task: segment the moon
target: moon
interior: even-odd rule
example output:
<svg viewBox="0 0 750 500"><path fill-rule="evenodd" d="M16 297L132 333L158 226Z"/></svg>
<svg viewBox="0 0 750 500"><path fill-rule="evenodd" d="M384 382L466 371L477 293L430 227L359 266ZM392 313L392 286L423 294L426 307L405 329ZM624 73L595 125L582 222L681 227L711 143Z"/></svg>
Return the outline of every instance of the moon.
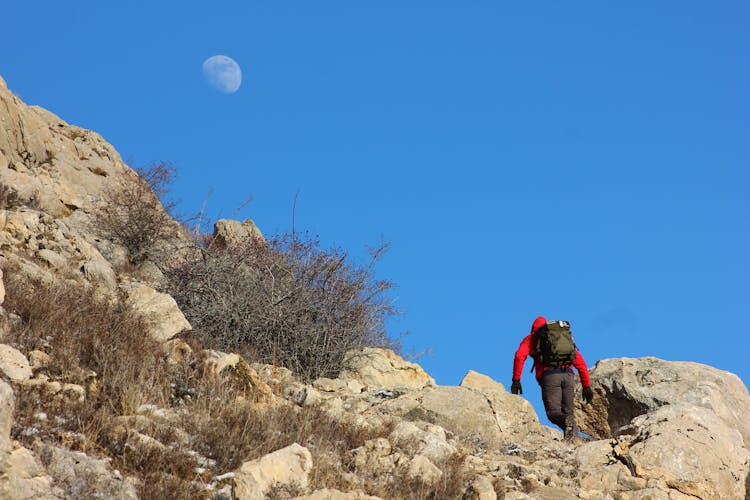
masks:
<svg viewBox="0 0 750 500"><path fill-rule="evenodd" d="M216 55L204 60L202 67L204 76L210 85L220 92L231 94L237 91L241 85L242 77L241 67L230 57L223 55Z"/></svg>

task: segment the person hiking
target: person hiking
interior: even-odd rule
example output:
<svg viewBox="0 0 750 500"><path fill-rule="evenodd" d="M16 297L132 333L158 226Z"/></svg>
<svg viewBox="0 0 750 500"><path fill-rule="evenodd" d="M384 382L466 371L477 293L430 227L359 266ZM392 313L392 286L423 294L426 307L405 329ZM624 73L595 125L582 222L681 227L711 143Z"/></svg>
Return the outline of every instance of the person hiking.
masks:
<svg viewBox="0 0 750 500"><path fill-rule="evenodd" d="M582 394L585 402L590 403L593 399L593 392L590 386L590 378L586 362L573 342L569 323L562 321L547 321L545 317L539 316L533 322L530 334L523 339L515 353L511 389L512 394L522 394L521 376L526 359L530 354L534 359L534 368L537 381L540 386L546 414L549 420L562 429L566 440L571 440L578 437L578 427L575 420L574 407L574 396L575 378L573 367L578 370L583 389Z"/></svg>

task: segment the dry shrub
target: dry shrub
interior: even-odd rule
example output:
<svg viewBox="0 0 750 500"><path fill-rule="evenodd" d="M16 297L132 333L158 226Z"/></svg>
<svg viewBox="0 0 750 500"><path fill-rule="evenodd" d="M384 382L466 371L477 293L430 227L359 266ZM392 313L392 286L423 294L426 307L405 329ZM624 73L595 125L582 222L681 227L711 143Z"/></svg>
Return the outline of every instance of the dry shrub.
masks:
<svg viewBox="0 0 750 500"><path fill-rule="evenodd" d="M6 309L20 317L21 322L11 326L11 341L21 346L26 353L36 349L51 353L51 362L46 369L51 376L64 382L79 383L82 371L94 370L99 384L98 398L93 403L100 405L105 404L114 414L128 414L144 403L164 404L168 399L168 382L158 343L145 335L146 328L141 317L121 302L111 302L96 295L92 289L73 281L61 281L50 283L37 280L30 281L11 268L5 270Z"/></svg>
<svg viewBox="0 0 750 500"><path fill-rule="evenodd" d="M394 287L390 282L374 278L374 266L388 248L384 244L372 250L370 262L364 266L353 264L346 253L338 249L322 249L316 237L283 235L266 242L254 239L226 248L215 245L195 249L194 255L176 261L167 272L169 290L194 328L202 332L206 345L226 351L252 352L260 362L277 364L290 369L305 381L322 376L336 377L343 367L345 355L349 350L365 346L399 348L386 334L385 319L398 312L387 294Z"/></svg>
<svg viewBox="0 0 750 500"><path fill-rule="evenodd" d="M136 265L153 256L160 245L176 236L177 224L169 212L175 208L174 202L168 200L166 196L176 177L176 169L166 162L157 162L144 169L138 169L124 182L105 191L102 204L95 213L96 230L126 248L130 262Z"/></svg>

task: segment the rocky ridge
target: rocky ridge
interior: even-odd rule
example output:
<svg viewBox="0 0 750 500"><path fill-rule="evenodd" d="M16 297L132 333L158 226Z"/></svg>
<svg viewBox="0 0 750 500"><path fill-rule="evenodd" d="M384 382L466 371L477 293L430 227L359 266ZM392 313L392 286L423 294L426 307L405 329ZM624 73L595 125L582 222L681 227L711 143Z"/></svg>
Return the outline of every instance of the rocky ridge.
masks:
<svg viewBox="0 0 750 500"><path fill-rule="evenodd" d="M574 444L563 441L560 432L542 425L530 404L487 376L470 370L458 386L440 386L419 366L390 351L374 348L352 353L349 368L334 379L322 378L306 384L281 367L249 363L239 354L203 349L180 338L191 327L172 297L159 290L159 272L147 262L136 268L128 265L125 250L92 229L105 190L133 180L135 174L99 134L68 124L45 109L25 105L0 79L0 264L7 276L0 275L0 305L6 298L4 283L13 274L30 281L79 283L115 303L125 303L146 318L144 336L160 344L163 361L175 371L222 386L241 387L232 403L241 411L295 416L317 414L333 425L354 429L365 437L335 459L346 472L328 485L318 467L321 455L313 440L289 443L261 456L246 456L238 466L223 471L196 441L184 401L204 398L188 384L175 388L175 401L143 404L120 416L108 430L110 448L88 446L85 437L66 431L62 422L54 435L38 431L55 425L54 407L96 399L101 374L83 370L65 378L48 368L59 354L42 343L35 350L9 340L11 326L23 319L2 308L0 326L0 498L15 498L139 498L142 479L112 464L129 463L127 457L155 456L180 447L194 473L194 493L203 498L371 498L391 479L415 483L414 497L441 482L451 481L455 498L725 499L747 497L750 462L750 397L742 381L733 374L695 363L665 361L654 358L601 360L591 371L595 402L578 407L579 422L590 440ZM252 222L223 221L216 226L217 238L226 244L260 233ZM18 409L29 397L51 410L31 415L32 423L18 421Z"/></svg>

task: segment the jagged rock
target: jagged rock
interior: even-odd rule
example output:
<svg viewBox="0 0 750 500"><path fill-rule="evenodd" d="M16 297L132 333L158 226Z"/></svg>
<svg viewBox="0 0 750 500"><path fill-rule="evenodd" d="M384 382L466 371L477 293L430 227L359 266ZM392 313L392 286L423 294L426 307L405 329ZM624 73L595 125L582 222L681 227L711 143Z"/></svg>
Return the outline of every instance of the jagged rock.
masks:
<svg viewBox="0 0 750 500"><path fill-rule="evenodd" d="M148 286L138 283L122 286L126 296L126 302L136 311L144 316L148 326L148 335L159 341L165 341L185 330L190 330L191 326L182 313L173 298L168 294L159 292Z"/></svg>
<svg viewBox="0 0 750 500"><path fill-rule="evenodd" d="M342 492L336 489L324 488L307 495L294 497L293 500L381 500L381 497L371 496L359 491Z"/></svg>
<svg viewBox="0 0 750 500"><path fill-rule="evenodd" d="M464 387L446 386L439 386L422 391L420 405L403 416L411 420L422 420L439 425L452 432L467 437L478 437L488 444L495 445L500 444L510 438L511 434L505 435L499 425L492 407L486 396L479 392ZM526 403L522 399L519 404Z"/></svg>
<svg viewBox="0 0 750 500"><path fill-rule="evenodd" d="M434 484L442 478L443 472L426 457L420 454L417 454L409 461L406 470L406 476L413 480L417 479L426 484Z"/></svg>
<svg viewBox="0 0 750 500"><path fill-rule="evenodd" d="M224 353L220 351L212 350L205 350L201 353L204 358L203 363L203 375L215 378L222 377L239 389L245 391L250 391L257 402L272 402L276 400L273 390L265 383L255 370L239 355L235 353Z"/></svg>
<svg viewBox="0 0 750 500"><path fill-rule="evenodd" d="M80 270L86 280L96 285L100 285L110 290L115 290L117 287L117 280L116 275L111 265L102 259L103 260L87 261L81 265Z"/></svg>
<svg viewBox="0 0 750 500"><path fill-rule="evenodd" d="M497 500L497 494L491 480L485 476L476 476L471 482L464 494L462 500Z"/></svg>
<svg viewBox="0 0 750 500"><path fill-rule="evenodd" d="M283 394L288 397L293 398L303 389L304 385L295 379L292 373L289 369L283 367L265 364L253 363L252 366L261 378L272 390L276 394Z"/></svg>
<svg viewBox="0 0 750 500"><path fill-rule="evenodd" d="M6 88L0 86L0 150L2 154L0 173L0 184L14 187L14 198L26 204L32 204L40 210L56 217L67 217L74 211L81 209L89 211L102 192L128 170L119 155L99 134L69 125L50 112L36 106L27 106Z"/></svg>
<svg viewBox="0 0 750 500"><path fill-rule="evenodd" d="M366 441L363 446L347 452L347 461L352 468L360 473L377 475L384 474L390 474L400 465L409 459L402 454L394 451L389 441L384 438L377 438Z"/></svg>
<svg viewBox="0 0 750 500"><path fill-rule="evenodd" d="M584 444L575 451L579 469L578 475L581 488L593 494L595 491L600 493L621 491L627 489L621 482L621 478L632 478L632 474L626 465L618 459L613 451L613 445L612 440L599 440Z"/></svg>
<svg viewBox="0 0 750 500"><path fill-rule="evenodd" d="M487 399L495 418L496 423L504 439L517 441L525 438L530 434L543 434L544 432L538 419L537 415L532 406L526 399L515 396L507 392L502 384L485 375L469 370L459 385L480 393Z"/></svg>
<svg viewBox="0 0 750 500"><path fill-rule="evenodd" d="M122 500L137 500L138 496L135 482L131 479L126 479L112 471L106 461L90 457L83 453L39 442L35 447L35 451L39 456L49 475L54 479L55 485L61 488L66 498L104 498Z"/></svg>
<svg viewBox="0 0 750 500"><path fill-rule="evenodd" d="M634 418L668 404L687 403L710 409L730 426L739 430L744 440L746 447L750 447L750 399L747 389L737 375L705 365L691 362L671 362L652 357L607 359L599 361L591 371L592 387L596 394L594 405L581 404L578 397L577 417L582 430L593 437L602 438L611 436L621 427L627 425Z"/></svg>
<svg viewBox="0 0 750 500"><path fill-rule="evenodd" d="M215 243L224 247L230 247L245 243L252 239L264 240L262 233L251 219L247 219L243 222L227 219L220 219L214 225L214 231L213 235Z"/></svg>
<svg viewBox="0 0 750 500"><path fill-rule="evenodd" d="M36 254L37 259L45 263L49 267L58 271L64 271L68 265L68 261L62 256L56 252L45 248L38 251Z"/></svg>
<svg viewBox="0 0 750 500"><path fill-rule="evenodd" d="M368 387L373 388L398 389L417 389L427 386L435 386L435 381L417 364L406 361L391 350L376 348L364 348L364 349L347 353L344 363L345 368L338 377L343 380L355 380Z"/></svg>
<svg viewBox="0 0 750 500"><path fill-rule="evenodd" d="M665 479L669 487L685 494L708 499L743 498L750 464L750 452L743 447L740 433L709 409L690 404L675 404L662 407L655 411L637 418L632 423L637 430L629 451L637 477L645 479Z"/></svg>
<svg viewBox="0 0 750 500"><path fill-rule="evenodd" d="M3 278L3 273L1 268L0 271L0 308L4 302L5 296L5 290Z"/></svg>
<svg viewBox="0 0 750 500"><path fill-rule="evenodd" d="M0 372L11 380L14 381L28 380L32 375L32 370L26 357L18 350L6 344L0 344Z"/></svg>
<svg viewBox="0 0 750 500"><path fill-rule="evenodd" d="M388 437L395 444L404 449L409 451L413 454L421 454L433 461L438 462L442 461L457 453L457 448L447 442L444 430L436 426L429 426L430 431L419 428L416 424L406 421L400 421Z"/></svg>
<svg viewBox="0 0 750 500"><path fill-rule="evenodd" d="M53 485L53 479L49 476L37 457L28 449L20 447L0 458L0 498L19 500L48 500L64 498L62 491Z"/></svg>
<svg viewBox="0 0 750 500"><path fill-rule="evenodd" d="M306 488L308 483L308 476L312 466L312 457L308 449L296 443L287 447L268 454L258 459L243 463L235 473L235 492L238 500L253 500L263 498L274 485L294 485L300 488Z"/></svg>
<svg viewBox="0 0 750 500"><path fill-rule="evenodd" d="M13 421L13 414L15 406L13 390L6 382L0 379L0 498L17 499L55 499L62 498L61 493L58 489L53 488L52 481L41 464L31 451L22 447L15 448L10 438L10 432Z"/></svg>

